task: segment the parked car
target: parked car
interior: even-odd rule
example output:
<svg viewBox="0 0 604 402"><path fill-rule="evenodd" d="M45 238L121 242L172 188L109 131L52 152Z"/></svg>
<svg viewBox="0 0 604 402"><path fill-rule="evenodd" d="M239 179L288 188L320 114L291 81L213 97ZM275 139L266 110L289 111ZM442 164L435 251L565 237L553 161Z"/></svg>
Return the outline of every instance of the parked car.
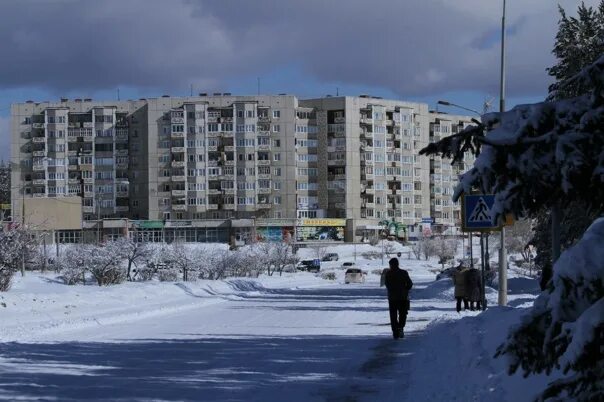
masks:
<svg viewBox="0 0 604 402"><path fill-rule="evenodd" d="M347 269L356 267L356 263L354 262L344 262L341 266L342 269Z"/></svg>
<svg viewBox="0 0 604 402"><path fill-rule="evenodd" d="M318 260L301 260L296 267L298 270L312 272L319 272L320 270L320 261L318 265L317 263Z"/></svg>
<svg viewBox="0 0 604 402"><path fill-rule="evenodd" d="M322 259L322 261L338 261L339 257L340 256L336 253L327 253Z"/></svg>
<svg viewBox="0 0 604 402"><path fill-rule="evenodd" d="M346 284L353 283L364 283L365 281L365 276L362 270L358 268L351 268L346 270L345 275L345 282Z"/></svg>

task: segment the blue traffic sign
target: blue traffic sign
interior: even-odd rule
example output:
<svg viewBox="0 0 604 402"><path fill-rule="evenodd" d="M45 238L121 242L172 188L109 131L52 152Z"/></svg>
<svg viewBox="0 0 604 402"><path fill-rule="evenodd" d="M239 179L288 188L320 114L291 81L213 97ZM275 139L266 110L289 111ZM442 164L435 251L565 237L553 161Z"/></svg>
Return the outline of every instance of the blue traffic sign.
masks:
<svg viewBox="0 0 604 402"><path fill-rule="evenodd" d="M462 196L462 230L470 232L473 231L492 231L500 229L500 225L498 222L494 222L492 211L496 196L488 194L475 194L473 195L466 195Z"/></svg>

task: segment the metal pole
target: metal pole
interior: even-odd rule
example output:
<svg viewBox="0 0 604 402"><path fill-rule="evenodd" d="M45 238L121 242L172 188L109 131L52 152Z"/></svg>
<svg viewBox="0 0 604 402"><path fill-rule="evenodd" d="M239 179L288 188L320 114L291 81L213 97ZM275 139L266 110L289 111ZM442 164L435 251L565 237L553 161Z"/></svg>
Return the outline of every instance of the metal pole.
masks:
<svg viewBox="0 0 604 402"><path fill-rule="evenodd" d="M485 274L484 253L484 244L483 237L484 239L484 235L481 231L480 238L481 260L481 274L482 280L481 289L482 309L484 312L485 308L486 301L485 282Z"/></svg>
<svg viewBox="0 0 604 402"><path fill-rule="evenodd" d="M505 245L505 226L502 225L500 236L500 241L501 245L499 253L499 282L498 303L501 307L507 305L507 255ZM500 81L500 111L502 114L505 110L505 34L506 30L505 25L505 21L506 1L503 0L502 29L501 27L501 58Z"/></svg>
<svg viewBox="0 0 604 402"><path fill-rule="evenodd" d="M25 184L22 189L22 210L21 229L24 234L25 232ZM26 247L22 246L21 261L21 273L23 277L25 274L25 248Z"/></svg>
<svg viewBox="0 0 604 402"><path fill-rule="evenodd" d="M485 263L484 265L485 273L488 273L490 270L490 265L489 261L490 257L489 252L489 235L488 233L485 237L485 258L484 256ZM483 310L485 310L487 306L486 293L486 284L484 280L483 281L483 295L484 295L482 304Z"/></svg>
<svg viewBox="0 0 604 402"><path fill-rule="evenodd" d="M473 255L473 243L472 232L469 233L469 238L470 256L470 268L474 268Z"/></svg>
<svg viewBox="0 0 604 402"><path fill-rule="evenodd" d="M41 272L45 272L46 270L47 259L46 246L46 233L44 233L43 242L43 271Z"/></svg>

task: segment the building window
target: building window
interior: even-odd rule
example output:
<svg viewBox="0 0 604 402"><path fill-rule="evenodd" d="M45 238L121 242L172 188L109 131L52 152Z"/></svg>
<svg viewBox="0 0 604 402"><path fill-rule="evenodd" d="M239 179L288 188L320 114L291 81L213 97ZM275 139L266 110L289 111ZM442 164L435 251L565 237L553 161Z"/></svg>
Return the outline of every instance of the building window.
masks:
<svg viewBox="0 0 604 402"><path fill-rule="evenodd" d="M273 110L273 118L280 118L280 110Z"/></svg>

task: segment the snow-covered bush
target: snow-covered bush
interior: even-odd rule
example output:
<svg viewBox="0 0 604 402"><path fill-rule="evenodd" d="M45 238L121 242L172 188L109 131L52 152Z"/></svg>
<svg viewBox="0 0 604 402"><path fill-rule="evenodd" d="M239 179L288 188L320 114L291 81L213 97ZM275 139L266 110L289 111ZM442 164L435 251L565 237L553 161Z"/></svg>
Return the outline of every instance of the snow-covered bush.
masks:
<svg viewBox="0 0 604 402"><path fill-rule="evenodd" d="M0 291L7 291L10 287L13 275L20 267L24 257L26 261L33 252L35 248L36 240L32 233L25 229L11 229L13 230L0 231Z"/></svg>
<svg viewBox="0 0 604 402"><path fill-rule="evenodd" d="M604 330L604 217L596 220L577 244L563 253L554 266L554 275L548 289L537 298L533 309L511 333L507 341L498 348L497 355L508 355L511 361L509 370L513 373L520 368L525 374L545 372L549 373L554 369L561 369L567 376L550 384L543 393L542 399L562 397L575 400L600 400L604 395L604 360L601 355L602 340Z"/></svg>
<svg viewBox="0 0 604 402"><path fill-rule="evenodd" d="M321 274L321 278L327 280L336 280L336 276L335 272L325 272Z"/></svg>
<svg viewBox="0 0 604 402"><path fill-rule="evenodd" d="M272 276L275 271L279 272L281 275L285 267L291 265L295 265L297 261L297 256L293 254L291 246L286 242L265 242L258 245L259 254L265 266L268 275Z"/></svg>
<svg viewBox="0 0 604 402"><path fill-rule="evenodd" d="M158 269L157 274L159 280L163 282L173 282L177 281L179 277L179 273L177 269L173 268L169 268L168 267L164 268Z"/></svg>
<svg viewBox="0 0 604 402"><path fill-rule="evenodd" d="M117 284L125 281L127 275L126 270L122 265L122 260L120 257L120 249L121 243L117 242L108 242L104 247L92 246L88 246L88 255L87 268L99 286Z"/></svg>
<svg viewBox="0 0 604 402"><path fill-rule="evenodd" d="M377 251L366 251L368 252L364 252L360 255L364 258L369 260L382 258L381 257L381 253Z"/></svg>
<svg viewBox="0 0 604 402"><path fill-rule="evenodd" d="M442 266L442 269L444 269L444 264L448 262L453 260L457 251L459 243L456 239L447 239L441 236L430 241L433 245L434 250L434 254L439 258L439 262Z"/></svg>
<svg viewBox="0 0 604 402"><path fill-rule="evenodd" d="M59 278L63 280L66 285L73 285L85 282L86 269L89 255L88 246L83 245L76 247L72 246L67 248L59 258L55 261L55 270L60 274Z"/></svg>

